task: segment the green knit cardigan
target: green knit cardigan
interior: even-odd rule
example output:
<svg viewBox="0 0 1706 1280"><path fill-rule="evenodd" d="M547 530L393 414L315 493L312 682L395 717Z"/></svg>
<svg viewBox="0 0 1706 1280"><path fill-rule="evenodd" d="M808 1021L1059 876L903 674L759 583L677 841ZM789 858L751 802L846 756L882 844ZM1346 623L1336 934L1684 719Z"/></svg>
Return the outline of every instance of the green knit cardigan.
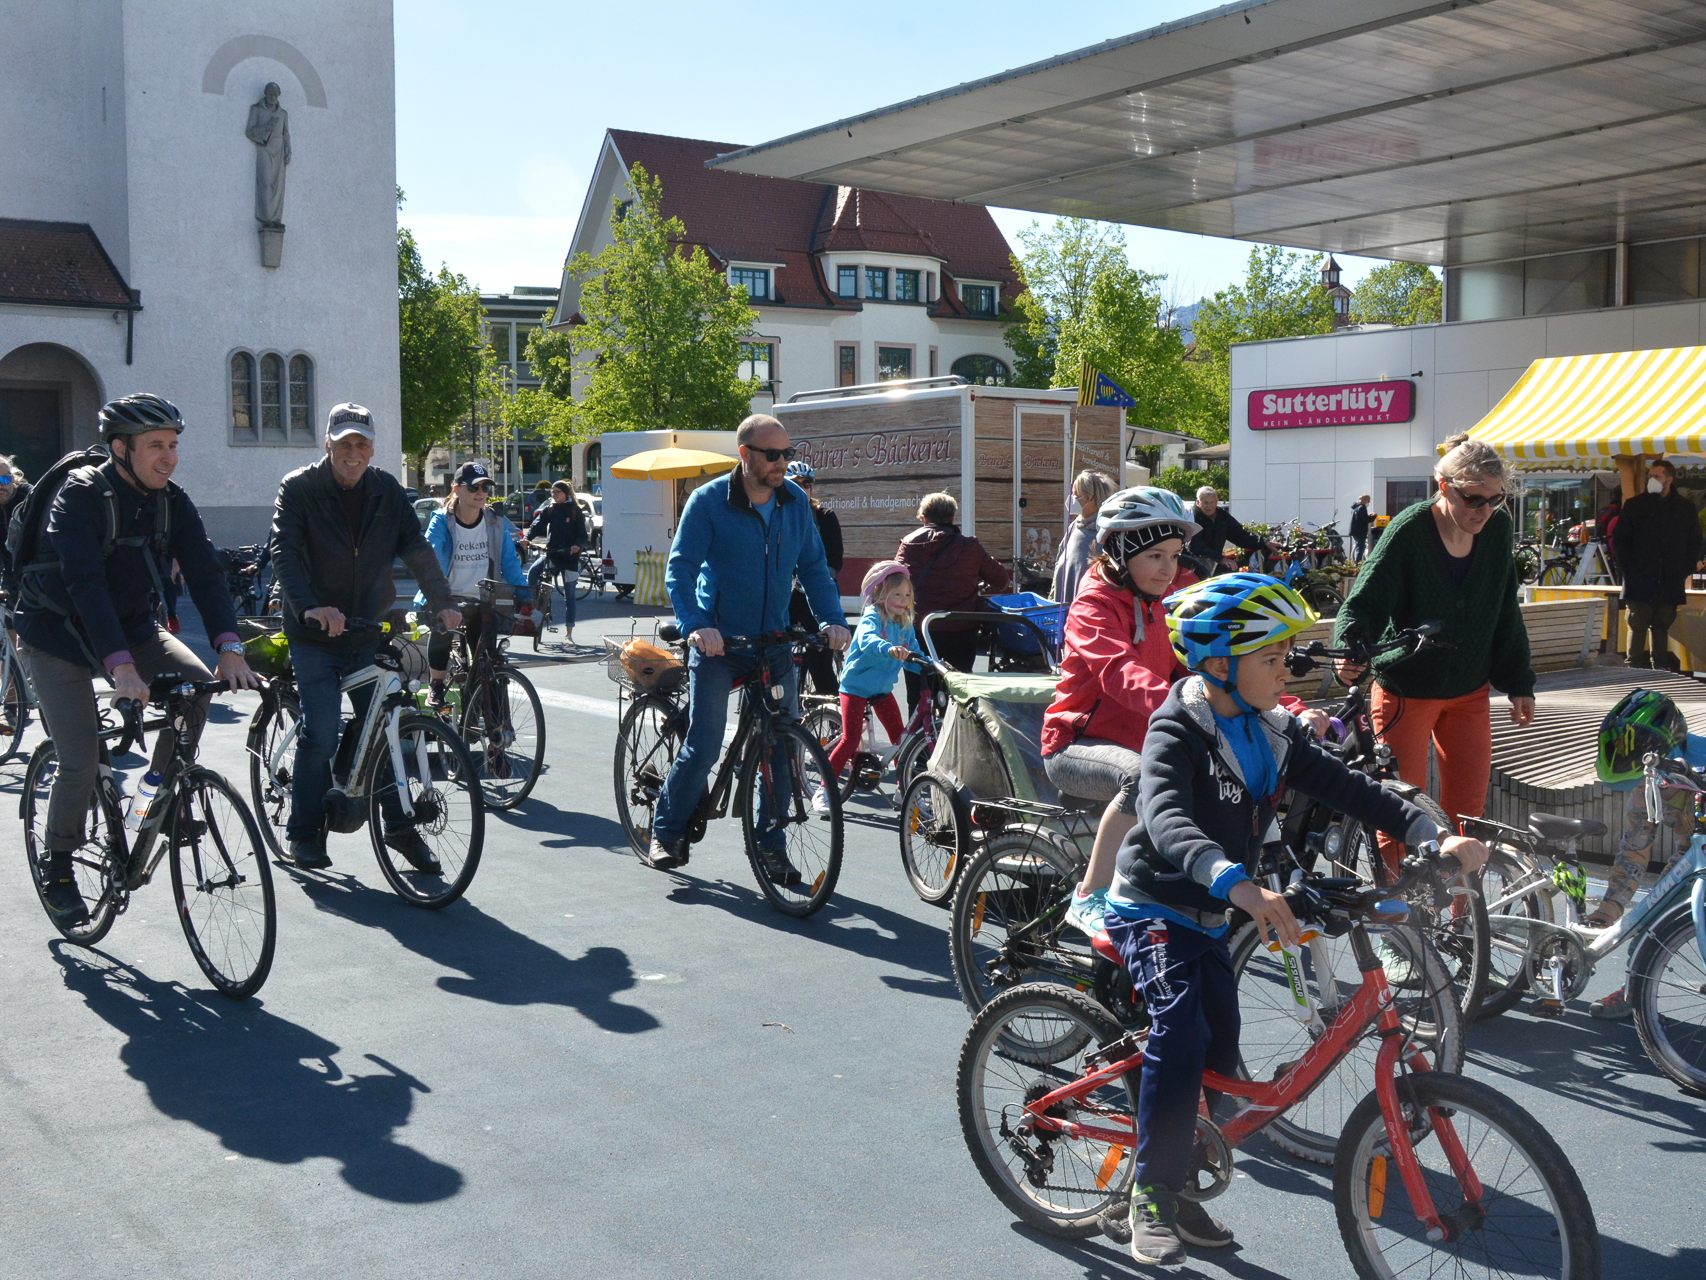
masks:
<svg viewBox="0 0 1706 1280"><path fill-rule="evenodd" d="M1535 685L1528 639L1518 604L1518 578L1513 555L1513 526L1508 512L1497 510L1473 541L1468 573L1461 587L1452 580L1444 549L1431 527L1431 502L1410 506L1391 521L1374 546L1335 622L1335 644L1343 644L1354 630L1366 640L1383 638L1430 620L1444 624L1435 644L1412 656L1388 655L1373 661L1375 679L1390 692L1415 698L1444 699L1465 695L1486 684L1511 697L1533 697Z"/></svg>

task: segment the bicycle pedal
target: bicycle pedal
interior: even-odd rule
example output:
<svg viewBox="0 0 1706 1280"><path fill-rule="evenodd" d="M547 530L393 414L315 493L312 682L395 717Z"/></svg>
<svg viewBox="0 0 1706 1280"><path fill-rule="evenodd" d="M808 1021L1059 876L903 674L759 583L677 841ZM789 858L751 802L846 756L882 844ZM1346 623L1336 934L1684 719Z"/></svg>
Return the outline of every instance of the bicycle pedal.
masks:
<svg viewBox="0 0 1706 1280"><path fill-rule="evenodd" d="M1558 1001L1547 999L1543 999L1535 1002L1532 1012L1534 1016L1549 1019L1558 1019L1562 1018L1564 1011L1563 1005Z"/></svg>
<svg viewBox="0 0 1706 1280"><path fill-rule="evenodd" d="M1123 1203L1117 1201L1097 1216L1104 1235L1120 1244L1129 1244L1132 1234L1128 1207Z"/></svg>

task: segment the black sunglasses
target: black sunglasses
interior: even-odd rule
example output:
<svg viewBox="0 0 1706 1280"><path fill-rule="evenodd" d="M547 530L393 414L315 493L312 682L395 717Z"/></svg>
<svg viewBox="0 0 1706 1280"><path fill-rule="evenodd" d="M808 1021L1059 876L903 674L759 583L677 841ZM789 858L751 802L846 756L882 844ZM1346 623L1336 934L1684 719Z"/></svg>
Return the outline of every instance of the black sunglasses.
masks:
<svg viewBox="0 0 1706 1280"><path fill-rule="evenodd" d="M796 451L792 446L780 449L749 446L741 446L755 453L761 455L770 463L774 463L780 460L792 460L796 455Z"/></svg>
<svg viewBox="0 0 1706 1280"><path fill-rule="evenodd" d="M1479 510L1490 506L1496 509L1503 506L1508 500L1507 495L1502 493L1491 496L1473 495L1465 494L1459 486L1452 482L1446 481L1447 486L1455 492L1459 500L1472 510Z"/></svg>

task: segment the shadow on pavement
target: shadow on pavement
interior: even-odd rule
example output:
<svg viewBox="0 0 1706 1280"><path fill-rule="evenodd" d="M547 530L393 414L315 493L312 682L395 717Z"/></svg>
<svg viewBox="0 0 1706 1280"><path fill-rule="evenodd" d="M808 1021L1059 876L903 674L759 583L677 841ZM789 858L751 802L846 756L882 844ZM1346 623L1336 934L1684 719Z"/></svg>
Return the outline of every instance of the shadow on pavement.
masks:
<svg viewBox="0 0 1706 1280"><path fill-rule="evenodd" d="M1672 1253L1657 1253L1632 1242L1601 1235L1603 1274L1609 1277L1645 1277L1649 1280L1663 1280L1672 1276L1680 1280L1706 1274L1706 1249L1685 1246Z"/></svg>
<svg viewBox="0 0 1706 1280"><path fill-rule="evenodd" d="M512 811L486 810L487 821L496 820L508 827L542 836L537 842L543 848L584 848L630 855L627 835L620 823L602 815L562 809L540 799L537 791Z"/></svg>
<svg viewBox="0 0 1706 1280"><path fill-rule="evenodd" d="M1073 1267L1082 1280L1130 1280L1134 1273L1134 1264L1126 1246L1103 1236L1073 1241L1050 1235L1016 1221L1011 1228L1015 1234L1056 1254ZM1239 1255L1239 1247L1235 1245L1230 1248L1211 1252L1194 1250L1190 1260L1183 1267L1167 1269L1164 1274L1184 1280L1232 1277L1236 1280L1295 1280L1264 1267L1243 1261ZM1138 1267L1138 1274L1159 1274L1148 1268ZM1200 1260L1207 1269L1200 1269L1195 1265Z"/></svg>
<svg viewBox="0 0 1706 1280"><path fill-rule="evenodd" d="M627 953L615 947L594 947L574 960L515 930L463 898L442 911L421 911L347 876L309 875L286 869L317 909L387 934L414 953L464 976L442 976L437 984L447 992L502 1005L554 1004L573 1009L604 1030L626 1034L653 1031L661 1024L644 1008L616 1002L615 995L638 985Z"/></svg>
<svg viewBox="0 0 1706 1280"><path fill-rule="evenodd" d="M257 1000L237 1005L215 994L194 993L177 984L155 981L104 954L56 941L50 945L68 986L97 1014L128 1038L119 1057L161 1114L196 1125L217 1137L228 1151L272 1163L295 1164L320 1156L340 1162L343 1180L357 1192L399 1203L427 1203L451 1198L464 1186L461 1172L397 1141L394 1134L408 1123L415 1093L431 1092L426 1084L373 1054L363 1056L379 1070L347 1076L335 1059L341 1048L310 1030L269 1013Z"/></svg>

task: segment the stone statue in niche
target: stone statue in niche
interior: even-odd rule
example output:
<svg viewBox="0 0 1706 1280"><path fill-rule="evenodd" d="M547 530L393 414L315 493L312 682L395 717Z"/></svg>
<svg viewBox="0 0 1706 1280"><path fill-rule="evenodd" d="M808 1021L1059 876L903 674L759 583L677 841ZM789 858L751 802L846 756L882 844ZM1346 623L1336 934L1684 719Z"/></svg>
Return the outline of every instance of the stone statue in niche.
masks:
<svg viewBox="0 0 1706 1280"><path fill-rule="evenodd" d="M270 81L265 87L262 97L250 107L245 132L248 139L256 145L256 219L262 228L283 230L282 218L286 173L291 156L287 111L280 104L280 86Z"/></svg>

